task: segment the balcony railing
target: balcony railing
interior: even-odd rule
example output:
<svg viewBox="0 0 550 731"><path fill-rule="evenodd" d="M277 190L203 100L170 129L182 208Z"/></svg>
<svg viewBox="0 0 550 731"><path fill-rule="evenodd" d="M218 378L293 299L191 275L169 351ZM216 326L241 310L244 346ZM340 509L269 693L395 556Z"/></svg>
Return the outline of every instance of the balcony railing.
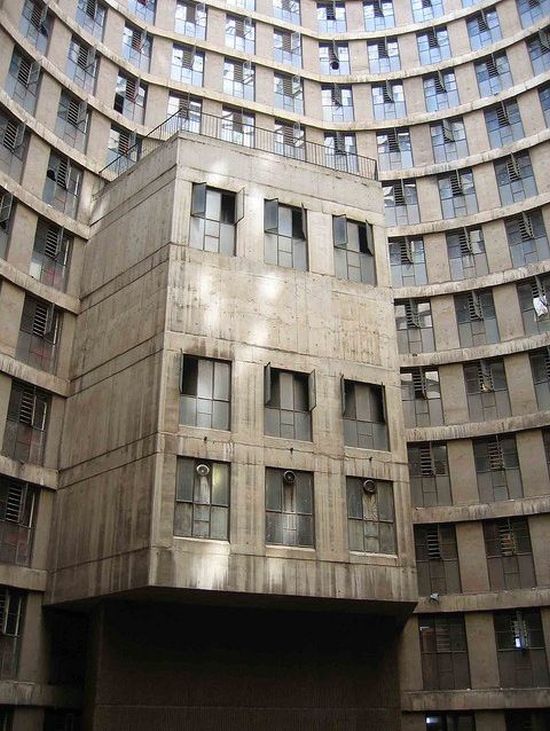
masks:
<svg viewBox="0 0 550 731"><path fill-rule="evenodd" d="M225 118L203 113L198 114L191 111L185 115L179 110L131 147L118 156L102 169L101 173L110 173L116 177L130 168L140 159L152 152L161 143L180 131L220 140L244 147L274 154L282 157L299 160L321 167L351 174L368 179L377 180L377 164L374 159L365 157L349 151L343 151L299 138L292 139L292 128L287 132L269 130L246 124L237 124L230 118Z"/></svg>

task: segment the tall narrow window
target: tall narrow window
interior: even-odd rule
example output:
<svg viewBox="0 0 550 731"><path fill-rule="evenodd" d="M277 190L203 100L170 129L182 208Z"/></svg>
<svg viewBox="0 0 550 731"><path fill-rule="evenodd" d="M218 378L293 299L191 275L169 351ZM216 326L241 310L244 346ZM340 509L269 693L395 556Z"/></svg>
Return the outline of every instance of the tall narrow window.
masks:
<svg viewBox="0 0 550 731"><path fill-rule="evenodd" d="M116 86L113 109L136 123L143 124L144 120L147 88L139 79L119 70Z"/></svg>
<svg viewBox="0 0 550 731"><path fill-rule="evenodd" d="M349 86L344 86L334 84L322 87L322 95L323 117L324 121L332 121L341 122L354 120L354 114L352 88Z"/></svg>
<svg viewBox="0 0 550 731"><path fill-rule="evenodd" d="M317 10L318 30L322 33L341 33L346 32L346 20L345 3L332 0L328 0L328 2L317 2Z"/></svg>
<svg viewBox="0 0 550 731"><path fill-rule="evenodd" d="M388 182L383 186L385 213L386 222L388 226L398 226L416 223L420 222L420 215L417 196L416 182L413 180L399 180L392 182Z"/></svg>
<svg viewBox="0 0 550 731"><path fill-rule="evenodd" d="M337 277L363 283L376 284L376 275L373 226L368 222L362 223L348 220L345 216L333 216L333 235L335 266L335 272Z"/></svg>
<svg viewBox="0 0 550 731"><path fill-rule="evenodd" d="M207 8L205 4L194 0L177 0L175 16L175 29L177 33L201 40L206 39Z"/></svg>
<svg viewBox="0 0 550 731"><path fill-rule="evenodd" d="M204 184L194 184L192 195L189 245L193 248L220 253L230 256L235 254L236 225L243 214L243 203L244 191L238 194L208 187Z"/></svg>
<svg viewBox="0 0 550 731"><path fill-rule="evenodd" d="M67 64L67 75L77 84L86 91L92 94L94 93L98 67L98 59L96 49L83 41L76 36L73 36L70 43Z"/></svg>
<svg viewBox="0 0 550 731"><path fill-rule="evenodd" d="M492 290L478 290L455 296L455 308L458 326L460 345L464 347L474 347L500 342L500 337L493 298Z"/></svg>
<svg viewBox="0 0 550 731"><path fill-rule="evenodd" d="M97 0L78 0L76 15L76 19L78 24L100 40L102 41L105 22L106 10L105 6Z"/></svg>
<svg viewBox="0 0 550 731"><path fill-rule="evenodd" d="M43 462L46 437L47 418L50 402L50 396L32 385L13 380L11 391L5 428L2 452L7 456L18 461L39 464Z"/></svg>
<svg viewBox="0 0 550 731"><path fill-rule="evenodd" d="M135 133L125 128L112 124L108 142L106 164L110 165L114 162L113 169L119 173L131 167L139 159L140 151L140 143Z"/></svg>
<svg viewBox="0 0 550 731"><path fill-rule="evenodd" d="M419 595L428 596L434 593L439 594L455 594L461 592L461 586L455 526L451 524L443 523L439 524L419 525L414 526Z"/></svg>
<svg viewBox="0 0 550 731"><path fill-rule="evenodd" d="M325 165L334 169L352 173L358 172L359 166L357 155L356 138L354 133L335 132L333 133L325 133Z"/></svg>
<svg viewBox="0 0 550 731"><path fill-rule="evenodd" d="M389 248L392 282L393 286L398 287L402 287L413 286L427 283L427 274L425 256L424 242L422 238L414 238L409 237L405 238L390 239Z"/></svg>
<svg viewBox="0 0 550 731"><path fill-rule="evenodd" d="M401 66L399 50L399 46L397 38L384 37L367 43L367 53L369 61L369 69L371 73L386 73L392 71L400 70Z"/></svg>
<svg viewBox="0 0 550 731"><path fill-rule="evenodd" d="M518 267L550 258L550 248L541 209L524 211L504 220L507 238L513 266Z"/></svg>
<svg viewBox="0 0 550 731"><path fill-rule="evenodd" d="M358 477L346 477L347 510L349 547L351 551L366 553L396 554L397 550L395 530L395 519L393 486L391 482Z"/></svg>
<svg viewBox="0 0 550 731"><path fill-rule="evenodd" d="M542 623L539 609L519 609L510 611L497 612L493 614L497 651L498 663L501 687L508 688L539 687L548 686L550 679L548 669Z"/></svg>
<svg viewBox="0 0 550 731"><path fill-rule="evenodd" d="M420 615L418 618L424 690L436 690L470 688L470 681L468 651L464 621L463 615L444 614L446 615Z"/></svg>
<svg viewBox="0 0 550 731"><path fill-rule="evenodd" d="M377 132L378 161L381 170L402 169L413 167L413 159L410 132L408 128L397 128Z"/></svg>
<svg viewBox="0 0 550 731"><path fill-rule="evenodd" d="M537 22L546 15L550 14L550 0L516 0L517 9L523 29Z"/></svg>
<svg viewBox="0 0 550 731"><path fill-rule="evenodd" d="M222 118L221 139L247 147L254 147L255 123L254 115L241 110L237 110L229 107L222 107Z"/></svg>
<svg viewBox="0 0 550 731"><path fill-rule="evenodd" d="M153 24L155 20L156 0L128 0L128 6L129 10L142 20L148 23Z"/></svg>
<svg viewBox="0 0 550 731"><path fill-rule="evenodd" d="M280 120L275 120L274 133L274 144L273 151L277 154L287 157L304 160L306 151L305 146L305 131L302 125L295 123L290 123Z"/></svg>
<svg viewBox="0 0 550 731"><path fill-rule="evenodd" d="M517 284L518 298L523 321L524 333L527 335L535 335L544 333L550 331L550 275L537 276Z"/></svg>
<svg viewBox="0 0 550 731"><path fill-rule="evenodd" d="M246 18L241 16L227 15L225 26L225 45L243 53L250 54L255 54L255 24L251 18Z"/></svg>
<svg viewBox="0 0 550 731"><path fill-rule="evenodd" d="M516 99L510 99L501 102L495 106L485 110L485 120L489 138L492 148L499 148L512 143L524 137L524 130L518 105Z"/></svg>
<svg viewBox="0 0 550 731"><path fill-rule="evenodd" d="M266 489L266 544L305 547L314 547L314 514L313 475L309 472L268 468L265 473Z"/></svg>
<svg viewBox="0 0 550 731"><path fill-rule="evenodd" d="M505 51L501 51L493 54L481 60L474 63L474 66L478 84L480 96L485 97L498 93L512 86L513 81L508 60Z"/></svg>
<svg viewBox="0 0 550 731"><path fill-rule="evenodd" d="M177 461L176 494L175 498L174 531L175 536L207 539L228 540L229 534L230 478L230 466L226 463L207 460L179 457Z"/></svg>
<svg viewBox="0 0 550 731"><path fill-rule="evenodd" d="M400 353L412 353L433 352L435 348L431 306L430 300L408 299L408 300L395 300L395 308L398 348Z"/></svg>
<svg viewBox="0 0 550 731"><path fill-rule="evenodd" d="M264 415L265 434L270 436L307 441L312 441L312 411L316 404L315 371L309 374L293 372L272 368L270 364L264 368L264 400L265 404Z"/></svg>
<svg viewBox="0 0 550 731"><path fill-rule="evenodd" d="M151 36L144 30L128 23L124 26L122 45L122 49L123 57L130 61L136 67L144 71L149 71L150 65L152 41Z"/></svg>
<svg viewBox="0 0 550 731"><path fill-rule="evenodd" d="M412 6L413 18L416 23L427 21L442 16L444 13L444 9L443 0L412 0L411 4Z"/></svg>
<svg viewBox="0 0 550 731"><path fill-rule="evenodd" d="M38 498L38 490L27 483L4 476L0 476L0 560L4 563L26 566L30 564L34 525L35 511Z"/></svg>
<svg viewBox="0 0 550 731"><path fill-rule="evenodd" d="M299 32L293 32L281 29L274 28L273 33L273 57L276 62L284 64L289 64L301 69L302 63L301 36Z"/></svg>
<svg viewBox="0 0 550 731"><path fill-rule="evenodd" d="M537 405L540 410L550 409L550 348L546 347L530 352L529 356L531 367L534 387L536 395Z"/></svg>
<svg viewBox="0 0 550 731"><path fill-rule="evenodd" d="M512 433L511 435L494 435L473 440L474 456L480 501L486 503L523 497L523 490L515 437Z"/></svg>
<svg viewBox="0 0 550 731"><path fill-rule="evenodd" d="M8 246L15 209L15 203L12 194L0 187L0 258L5 258L7 253Z"/></svg>
<svg viewBox="0 0 550 731"><path fill-rule="evenodd" d="M359 448L385 450L389 450L389 442L385 398L385 391L383 386L347 380L342 377L341 381L342 397L342 407L344 427L344 441L345 445Z"/></svg>
<svg viewBox="0 0 550 731"><path fill-rule="evenodd" d="M264 201L264 222L265 262L271 264L306 271L308 267L307 236L307 211L303 208L293 207L279 204L278 198Z"/></svg>
<svg viewBox="0 0 550 731"><path fill-rule="evenodd" d="M196 86L203 86L204 62L204 52L190 46L178 45L174 44L172 52L171 79Z"/></svg>
<svg viewBox="0 0 550 731"><path fill-rule="evenodd" d="M405 426L409 428L438 426L443 424L443 411L439 380L439 373L437 369L428 369L420 367L401 371L402 400L405 416Z"/></svg>
<svg viewBox="0 0 550 731"><path fill-rule="evenodd" d="M377 120L392 119L397 119L406 115L406 106L402 81L386 81L381 84L372 84L371 89L374 117Z"/></svg>
<svg viewBox="0 0 550 731"><path fill-rule="evenodd" d="M273 0L273 16L287 22L295 24L300 24L300 4L299 0Z"/></svg>
<svg viewBox="0 0 550 731"><path fill-rule="evenodd" d="M498 590L512 590L520 588L533 588L536 584L535 573L528 522L526 517L513 517L483 522L483 527L490 585L491 589Z"/></svg>
<svg viewBox="0 0 550 731"><path fill-rule="evenodd" d="M0 587L0 679L12 679L16 678L23 626L23 617L26 593L10 587Z"/></svg>
<svg viewBox="0 0 550 731"><path fill-rule="evenodd" d="M382 30L394 27L395 25L394 9L392 0L364 0L363 5L363 9L365 28L368 31Z"/></svg>
<svg viewBox="0 0 550 731"><path fill-rule="evenodd" d="M52 27L52 15L48 11L48 4L42 0L25 0L21 16L20 29L23 35L43 54L47 53Z"/></svg>
<svg viewBox="0 0 550 731"><path fill-rule="evenodd" d="M193 426L226 430L230 429L231 373L231 364L225 361L203 358L182 354L181 375L180 423Z"/></svg>
<svg viewBox="0 0 550 731"><path fill-rule="evenodd" d="M438 505L448 505L452 503L447 452L447 447L446 443L425 442L423 443L413 443L408 445L408 459L413 503L414 507L432 507Z"/></svg>
<svg viewBox="0 0 550 731"><path fill-rule="evenodd" d="M255 70L250 62L239 61L225 58L224 62L223 81L223 89L224 93L237 97L249 100L254 100L255 96Z"/></svg>
<svg viewBox="0 0 550 731"><path fill-rule="evenodd" d="M430 128L435 163L445 162L467 157L469 153L467 139L463 119L461 118L455 118L453 119L445 119L440 122L431 124Z"/></svg>
<svg viewBox="0 0 550 731"><path fill-rule="evenodd" d="M460 104L460 101L456 79L454 71L448 70L442 70L423 78L424 93L425 99L426 111L431 112L451 108Z"/></svg>
<svg viewBox="0 0 550 731"><path fill-rule="evenodd" d="M417 34L417 41L418 53L420 64L426 65L438 63L451 57L451 52L447 28L443 26L435 28L430 28Z"/></svg>
<svg viewBox="0 0 550 731"><path fill-rule="evenodd" d="M67 157L51 150L43 192L43 200L61 211L74 218L77 211L79 199L82 175L82 170Z"/></svg>
<svg viewBox="0 0 550 731"><path fill-rule="evenodd" d="M28 146L29 136L25 123L21 121L7 110L0 106L0 169L17 182L20 182L23 169L23 164Z"/></svg>
<svg viewBox="0 0 550 731"><path fill-rule="evenodd" d="M281 109L299 114L303 114L304 109L303 104L303 92L302 81L299 76L293 76L281 73L274 73L274 96L275 106Z"/></svg>
<svg viewBox="0 0 550 731"><path fill-rule="evenodd" d="M497 184L502 205L508 205L525 200L526 198L537 195L537 187L528 151L521 151L494 162L494 167Z"/></svg>
<svg viewBox="0 0 550 731"><path fill-rule="evenodd" d="M348 43L338 43L334 41L330 43L319 43L320 73L324 75L348 75L350 72L350 60Z"/></svg>
<svg viewBox="0 0 550 731"><path fill-rule="evenodd" d="M89 114L87 102L74 95L64 88L61 92L58 110L55 130L57 135L80 152L84 152L86 147L88 130Z"/></svg>
<svg viewBox="0 0 550 731"><path fill-rule="evenodd" d="M469 227L447 232L446 237L449 265L452 280L461 280L484 275L488 273L488 264L482 228Z"/></svg>
<svg viewBox="0 0 550 731"><path fill-rule="evenodd" d="M478 211L478 206L474 181L473 173L471 169L463 169L450 172L438 177L438 183L443 217L445 219L470 215Z"/></svg>
<svg viewBox="0 0 550 731"><path fill-rule="evenodd" d="M58 225L41 217L37 224L30 268L30 275L42 283L60 290L64 291L66 287L68 271L68 266L72 242L72 236Z"/></svg>
<svg viewBox="0 0 550 731"><path fill-rule="evenodd" d="M469 413L469 417L472 422L483 421L511 416L511 410L510 401L503 359L498 358L484 360L472 361L464 365L464 375Z"/></svg>
<svg viewBox="0 0 550 731"><path fill-rule="evenodd" d="M468 18L467 23L467 29L470 42L470 46L472 50L477 50L496 42L502 38L502 34L496 7L483 9Z"/></svg>
<svg viewBox="0 0 550 731"><path fill-rule="evenodd" d="M13 51L8 74L6 78L5 89L12 99L25 109L29 114L34 114L39 90L41 71L41 67L39 63L35 61L21 49L16 46Z"/></svg>
<svg viewBox="0 0 550 731"><path fill-rule="evenodd" d="M194 98L189 95L180 95L171 93L169 97L167 112L168 116L172 118L171 123L175 122L178 130L200 133L201 126L202 104L201 100ZM176 115L176 119L174 121L174 115Z"/></svg>
<svg viewBox="0 0 550 731"><path fill-rule="evenodd" d="M534 36L527 40L527 46L534 74L541 74L550 68L550 25L541 30Z"/></svg>
<svg viewBox="0 0 550 731"><path fill-rule="evenodd" d="M36 368L50 372L55 370L58 343L61 324L61 312L51 303L26 295L20 326L20 330L16 350L16 358Z"/></svg>

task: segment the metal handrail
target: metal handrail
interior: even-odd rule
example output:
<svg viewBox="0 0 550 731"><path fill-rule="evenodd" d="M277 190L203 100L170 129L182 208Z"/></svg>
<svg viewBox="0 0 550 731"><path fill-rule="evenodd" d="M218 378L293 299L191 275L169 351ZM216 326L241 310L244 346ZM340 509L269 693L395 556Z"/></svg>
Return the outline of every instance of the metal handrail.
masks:
<svg viewBox="0 0 550 731"><path fill-rule="evenodd" d="M110 171L118 176L175 134L180 131L220 140L249 149L254 149L301 161L332 170L349 173L367 179L377 180L377 160L346 151L327 147L321 144L305 140L301 129L288 128L290 133L265 129L247 124L235 124L230 117L221 117L205 113L195 113L191 110L184 115L178 110L128 149L125 153L120 154L103 168L99 174Z"/></svg>

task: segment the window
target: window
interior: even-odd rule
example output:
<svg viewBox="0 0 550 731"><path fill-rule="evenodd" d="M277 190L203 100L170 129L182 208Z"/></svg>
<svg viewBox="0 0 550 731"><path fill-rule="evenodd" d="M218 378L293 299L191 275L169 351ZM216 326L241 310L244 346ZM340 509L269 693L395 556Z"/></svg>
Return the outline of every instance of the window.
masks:
<svg viewBox="0 0 550 731"><path fill-rule="evenodd" d="M294 124L279 120L275 120L274 133L274 147L273 151L277 154L296 159L305 159L305 132L303 127L299 124Z"/></svg>
<svg viewBox="0 0 550 731"><path fill-rule="evenodd" d="M520 609L516 610L495 612L493 615L500 680L500 686L517 688L528 687L547 686L550 682L547 663L543 631L539 609Z"/></svg>
<svg viewBox="0 0 550 731"><path fill-rule="evenodd" d="M513 265L517 267L550 258L550 250L542 213L540 209L533 209L505 219L505 227Z"/></svg>
<svg viewBox="0 0 550 731"><path fill-rule="evenodd" d="M186 355L182 355L181 378L180 422L185 425L226 430L230 430L231 371L229 362Z"/></svg>
<svg viewBox="0 0 550 731"><path fill-rule="evenodd" d="M13 380L10 397L2 451L4 455L21 462L28 462L39 464L43 462L46 433L47 416L50 402L50 397L44 392L31 385Z"/></svg>
<svg viewBox="0 0 550 731"><path fill-rule="evenodd" d="M255 11L255 0L227 0L227 5L232 6L243 9Z"/></svg>
<svg viewBox="0 0 550 731"><path fill-rule="evenodd" d="M341 380L342 398L342 408L344 427L344 445L365 449L389 450L389 442L384 387L379 385L363 383L347 380L342 376Z"/></svg>
<svg viewBox="0 0 550 731"><path fill-rule="evenodd" d="M312 436L312 417L311 413L316 404L315 371L308 374L292 372L273 368L268 363L264 371L265 435L311 442Z"/></svg>
<svg viewBox="0 0 550 731"><path fill-rule="evenodd" d="M151 47L152 43L151 36L143 29L138 28L127 23L124 29L123 36L122 49L123 57L130 61L136 67L144 71L149 71L151 55Z"/></svg>
<svg viewBox="0 0 550 731"><path fill-rule="evenodd" d="M59 210L74 218L77 210L82 176L82 171L67 157L51 150L43 193L43 201L52 205Z"/></svg>
<svg viewBox="0 0 550 731"><path fill-rule="evenodd" d="M76 12L76 19L78 24L98 39L102 41L106 13L106 9L104 5L95 0L78 0Z"/></svg>
<svg viewBox="0 0 550 731"><path fill-rule="evenodd" d="M273 0L273 16L287 22L296 24L300 24L300 5L299 0Z"/></svg>
<svg viewBox="0 0 550 731"><path fill-rule="evenodd" d="M537 22L550 13L550 0L516 0L518 14L523 28L525 28Z"/></svg>
<svg viewBox="0 0 550 731"><path fill-rule="evenodd" d="M491 589L498 590L512 590L520 588L530 588L536 585L534 565L527 517L513 517L483 522L483 527L490 585Z"/></svg>
<svg viewBox="0 0 550 731"><path fill-rule="evenodd" d="M296 67L301 68L302 64L301 37L299 32L293 32L280 29L274 29L273 34L273 57L276 62L284 64L289 64Z"/></svg>
<svg viewBox="0 0 550 731"><path fill-rule="evenodd" d="M0 731L11 731L12 728L14 709L6 706L2 706L0 709Z"/></svg>
<svg viewBox="0 0 550 731"><path fill-rule="evenodd" d="M440 62L451 57L451 53L447 29L443 26L435 28L431 28L417 34L417 41L418 53L420 64L431 64Z"/></svg>
<svg viewBox="0 0 550 731"><path fill-rule="evenodd" d="M171 79L196 86L203 86L204 61L204 52L190 46L178 45L174 44L172 52Z"/></svg>
<svg viewBox="0 0 550 731"><path fill-rule="evenodd" d="M424 690L438 690L468 688L470 684L468 650L463 616L459 615L447 614L443 615L422 615L418 616Z"/></svg>
<svg viewBox="0 0 550 731"><path fill-rule="evenodd" d="M30 269L30 275L39 281L62 291L65 290L68 271L68 264L72 240L71 236L61 227L43 218L39 218L35 236Z"/></svg>
<svg viewBox="0 0 550 731"><path fill-rule="evenodd" d="M365 28L368 31L381 30L394 27L395 23L393 4L392 0L364 0L363 5L363 9Z"/></svg>
<svg viewBox="0 0 550 731"><path fill-rule="evenodd" d="M153 24L155 20L155 10L156 0L128 0L128 7L130 11L147 23Z"/></svg>
<svg viewBox="0 0 550 731"><path fill-rule="evenodd" d="M305 209L278 204L278 199L264 200L265 262L271 264L306 271L308 264L307 241L307 213Z"/></svg>
<svg viewBox="0 0 550 731"><path fill-rule="evenodd" d="M108 142L106 164L108 165L116 161L116 169L119 173L129 168L139 159L140 149L140 144L135 134L129 130L113 124L111 128Z"/></svg>
<svg viewBox="0 0 550 731"><path fill-rule="evenodd" d="M317 9L318 30L322 33L339 33L346 32L346 23L345 2L335 2L335 0L330 0L327 2L317 2Z"/></svg>
<svg viewBox="0 0 550 731"><path fill-rule="evenodd" d="M529 154L527 151L519 151L494 162L494 168L502 206L525 200L525 198L537 195L537 188Z"/></svg>
<svg viewBox="0 0 550 731"><path fill-rule="evenodd" d="M416 186L416 182L412 180L401 180L383 185L385 212L386 224L389 226L398 226L416 223L420 221Z"/></svg>
<svg viewBox="0 0 550 731"><path fill-rule="evenodd" d="M23 362L42 370L53 372L55 368L57 351L61 320L61 313L52 303L37 299L26 294L21 320L19 336L17 344L16 357Z"/></svg>
<svg viewBox="0 0 550 731"><path fill-rule="evenodd" d="M313 473L299 471L270 468L266 468L266 544L304 547L308 548L314 546L313 490Z"/></svg>
<svg viewBox="0 0 550 731"><path fill-rule="evenodd" d="M431 75L423 77L423 81L426 111L431 112L458 106L460 102L456 80L454 71L444 70Z"/></svg>
<svg viewBox="0 0 550 731"><path fill-rule="evenodd" d="M492 96L512 86L513 82L507 57L505 51L500 51L474 63L474 66L477 79L480 97Z"/></svg>
<svg viewBox="0 0 550 731"><path fill-rule="evenodd" d="M20 182L23 168L23 164L28 146L29 138L25 124L1 106L0 107L0 169L16 181Z"/></svg>
<svg viewBox="0 0 550 731"><path fill-rule="evenodd" d="M525 335L535 335L550 331L550 309L548 305L550 294L550 275L544 275L525 280L517 285L518 296L523 323L524 331Z"/></svg>
<svg viewBox="0 0 550 731"><path fill-rule="evenodd" d="M350 74L350 63L348 43L337 43L334 41L330 43L319 43L320 73L326 75L346 75Z"/></svg>
<svg viewBox="0 0 550 731"><path fill-rule="evenodd" d="M540 74L549 69L550 69L550 26L538 32L534 37L527 40L527 46L534 74Z"/></svg>
<svg viewBox="0 0 550 731"><path fill-rule="evenodd" d="M438 370L419 367L402 371L401 376L402 399L405 416L405 426L408 428L438 426L444 424Z"/></svg>
<svg viewBox="0 0 550 731"><path fill-rule="evenodd" d="M543 113L547 126L550 126L550 84L540 88L539 93L540 102Z"/></svg>
<svg viewBox="0 0 550 731"><path fill-rule="evenodd" d="M41 0L25 0L22 12L20 27L21 32L42 54L46 54L47 52L52 26L52 17L48 10L47 4Z"/></svg>
<svg viewBox="0 0 550 731"><path fill-rule="evenodd" d="M357 282L376 284L376 275L373 228L371 223L351 221L344 216L333 216L333 235L335 266L335 275L339 278Z"/></svg>
<svg viewBox="0 0 550 731"><path fill-rule="evenodd" d="M441 441L408 444L408 457L410 481L413 506L418 507L431 507L439 505L450 505L452 501L447 454L447 445Z"/></svg>
<svg viewBox="0 0 550 731"><path fill-rule="evenodd" d="M413 167L413 160L412 149L409 128L394 128L396 129L384 130L377 133L377 138L378 160L380 169L385 170L400 169Z"/></svg>
<svg viewBox="0 0 550 731"><path fill-rule="evenodd" d="M79 731L81 727L81 716L80 712L72 710L71 711L49 708L45 710L44 721L44 731Z"/></svg>
<svg viewBox="0 0 550 731"><path fill-rule="evenodd" d="M468 18L467 23L467 29L470 42L470 46L472 50L477 50L496 42L502 38L498 14L496 8L492 7L483 9Z"/></svg>
<svg viewBox="0 0 550 731"><path fill-rule="evenodd" d="M119 70L117 81L113 109L136 123L143 124L144 120L147 86L137 78L129 75Z"/></svg>
<svg viewBox="0 0 550 731"><path fill-rule="evenodd" d="M221 139L247 147L254 147L254 136L255 122L254 115L223 106L222 113L222 122Z"/></svg>
<svg viewBox="0 0 550 731"><path fill-rule="evenodd" d="M444 12L443 0L412 0L412 4L413 18L415 22L423 22L442 16Z"/></svg>
<svg viewBox="0 0 550 731"><path fill-rule="evenodd" d="M418 525L414 526L419 595L428 596L434 593L439 594L455 594L461 592L461 586L455 528L454 524L442 524Z"/></svg>
<svg viewBox="0 0 550 731"><path fill-rule="evenodd" d="M367 42L367 49L369 61L369 69L371 73L383 73L400 69L401 67L398 42L397 38L385 37L377 40Z"/></svg>
<svg viewBox="0 0 550 731"><path fill-rule="evenodd" d="M0 258L5 258L6 256L11 229L15 208L14 202L12 194L0 187Z"/></svg>
<svg viewBox="0 0 550 731"><path fill-rule="evenodd" d="M174 518L174 536L208 539L229 540L230 467L228 463L182 457L178 457L177 462L175 507Z"/></svg>
<svg viewBox="0 0 550 731"><path fill-rule="evenodd" d="M524 137L524 131L518 105L516 99L509 99L501 102L495 106L485 110L485 120L490 143L492 148L500 148Z"/></svg>
<svg viewBox="0 0 550 731"><path fill-rule="evenodd" d="M515 435L495 435L473 440L474 456L480 502L489 503L522 497L523 490L516 445Z"/></svg>
<svg viewBox="0 0 550 731"><path fill-rule="evenodd" d="M0 587L0 679L12 679L16 677L23 623L23 616L25 601L25 592L9 587Z"/></svg>
<svg viewBox="0 0 550 731"><path fill-rule="evenodd" d="M459 295L455 295L455 308L458 326L459 338L461 347L475 347L499 342L500 338L493 299L492 290L475 290Z"/></svg>
<svg viewBox="0 0 550 731"><path fill-rule="evenodd" d="M387 81L382 84L373 84L371 88L374 116L375 120L396 119L406 115L406 108L402 82L393 82Z"/></svg>
<svg viewBox="0 0 550 731"><path fill-rule="evenodd" d="M443 218L448 219L472 214L478 212L478 207L473 175L472 169L467 169L452 171L444 175L438 176L438 184Z"/></svg>
<svg viewBox="0 0 550 731"><path fill-rule="evenodd" d="M453 119L446 119L430 125L434 162L438 163L451 161L459 159L463 157L467 157L469 153L463 118L455 118Z"/></svg>
<svg viewBox="0 0 550 731"><path fill-rule="evenodd" d="M304 114L302 81L300 77L279 73L274 73L274 103L275 107L299 114Z"/></svg>
<svg viewBox="0 0 550 731"><path fill-rule="evenodd" d="M393 287L409 286L413 286L427 283L427 274L425 260L424 243L422 238L407 238L390 239L389 248L392 283Z"/></svg>
<svg viewBox="0 0 550 731"><path fill-rule="evenodd" d="M244 189L238 194L208 187L203 183L193 185L190 226L189 245L193 248L235 256L235 245L236 225L244 214Z"/></svg>
<svg viewBox="0 0 550 731"><path fill-rule="evenodd" d="M226 59L224 60L223 83L223 89L224 93L237 97L249 100L254 100L255 92L255 77L254 68L250 62L245 62L234 60Z"/></svg>
<svg viewBox="0 0 550 731"><path fill-rule="evenodd" d="M201 100L192 97L188 95L181 96L170 92L167 111L169 117L177 116L177 129L189 132L200 133L201 126L202 104Z"/></svg>
<svg viewBox="0 0 550 731"><path fill-rule="evenodd" d="M57 113L57 117L55 131L59 137L79 151L84 152L86 148L89 118L87 102L74 95L66 89L62 89Z"/></svg>
<svg viewBox="0 0 550 731"><path fill-rule="evenodd" d="M335 132L333 133L325 133L324 139L325 155L325 166L338 170L353 173L358 172L359 167L357 155L356 142L356 138L354 133Z"/></svg>
<svg viewBox="0 0 550 731"><path fill-rule="evenodd" d="M227 15L225 27L225 45L238 51L248 54L255 54L255 24L252 19L239 16Z"/></svg>
<svg viewBox="0 0 550 731"><path fill-rule="evenodd" d="M13 51L8 74L6 80L5 89L12 99L31 114L34 114L38 95L41 70L40 64L33 59L16 46Z"/></svg>
<svg viewBox="0 0 550 731"><path fill-rule="evenodd" d="M175 31L180 34L201 40L205 40L206 36L207 12L206 5L202 3L194 2L194 0L177 0L175 12Z"/></svg>
<svg viewBox="0 0 550 731"><path fill-rule="evenodd" d="M395 530L393 487L391 482L358 477L346 477L347 509L349 548L352 552L394 554L397 552Z"/></svg>
<svg viewBox="0 0 550 731"><path fill-rule="evenodd" d="M447 248L451 279L455 281L481 276L488 274L488 264L482 228L471 227L447 232L446 236Z"/></svg>
<svg viewBox="0 0 550 731"><path fill-rule="evenodd" d="M70 43L67 64L67 75L78 85L86 91L92 94L94 93L96 76L98 67L98 61L96 49L73 35Z"/></svg>
<svg viewBox="0 0 550 731"><path fill-rule="evenodd" d="M347 86L334 85L322 86L322 95L323 117L324 121L345 122L354 121L354 114L352 88Z"/></svg>
<svg viewBox="0 0 550 731"><path fill-rule="evenodd" d="M496 359L473 361L463 365L470 421L475 422L507 417L511 415L510 402L503 359Z"/></svg>
<svg viewBox="0 0 550 731"><path fill-rule="evenodd" d="M398 348L400 353L410 353L435 352L435 347L433 326L430 300L407 299L409 300L397 300L395 304L397 335Z"/></svg>
<svg viewBox="0 0 550 731"><path fill-rule="evenodd" d="M548 347L534 351L529 354L537 403L538 408L542 410L550 409L550 351Z"/></svg>
<svg viewBox="0 0 550 731"><path fill-rule="evenodd" d="M425 716L427 731L476 731L475 718L473 713L461 712L447 712L442 714L431 712ZM469 1L471 5L472 0L463 0L463 4Z"/></svg>
<svg viewBox="0 0 550 731"><path fill-rule="evenodd" d="M24 482L4 476L0 476L0 557L2 562L12 564L26 566L30 563L34 523L35 506L38 500L38 490Z"/></svg>
<svg viewBox="0 0 550 731"><path fill-rule="evenodd" d="M506 731L547 731L550 725L550 711L544 710L515 710L515 711L505 711Z"/></svg>

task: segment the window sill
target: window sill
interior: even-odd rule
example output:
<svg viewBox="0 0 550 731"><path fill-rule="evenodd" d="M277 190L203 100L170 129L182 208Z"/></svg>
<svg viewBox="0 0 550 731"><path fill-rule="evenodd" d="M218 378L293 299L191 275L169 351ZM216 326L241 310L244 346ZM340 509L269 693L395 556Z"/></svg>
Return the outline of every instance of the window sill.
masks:
<svg viewBox="0 0 550 731"><path fill-rule="evenodd" d="M316 552L315 548L277 545L266 545L266 552L265 554L267 558L279 558L290 559L309 560L313 561L317 560Z"/></svg>
<svg viewBox="0 0 550 731"><path fill-rule="evenodd" d="M349 551L350 559L350 563L387 566L394 566L398 565L398 557L396 554L368 553Z"/></svg>

